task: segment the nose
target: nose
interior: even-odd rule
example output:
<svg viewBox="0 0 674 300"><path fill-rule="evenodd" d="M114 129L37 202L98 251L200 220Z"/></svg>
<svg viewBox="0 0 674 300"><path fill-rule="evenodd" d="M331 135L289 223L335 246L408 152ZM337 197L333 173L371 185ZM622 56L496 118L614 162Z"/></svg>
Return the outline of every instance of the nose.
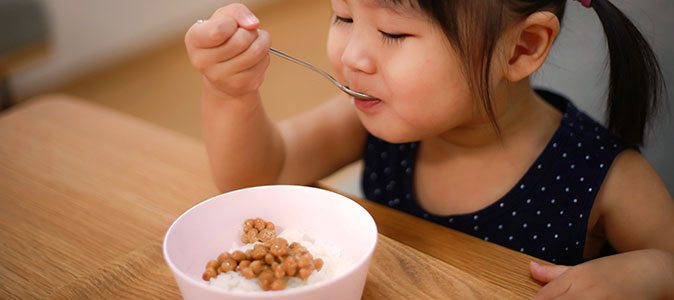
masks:
<svg viewBox="0 0 674 300"><path fill-rule="evenodd" d="M374 74L376 71L376 66L372 54L374 47L369 46L367 42L367 38L360 35L357 31L353 31L342 54L341 60L345 67L347 67L350 71L357 73Z"/></svg>

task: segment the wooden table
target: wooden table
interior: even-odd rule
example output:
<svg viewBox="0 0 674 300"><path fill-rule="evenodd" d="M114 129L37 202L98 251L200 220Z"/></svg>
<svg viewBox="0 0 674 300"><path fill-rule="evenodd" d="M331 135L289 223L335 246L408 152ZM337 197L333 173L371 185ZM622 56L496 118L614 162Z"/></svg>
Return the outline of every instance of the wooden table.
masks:
<svg viewBox="0 0 674 300"><path fill-rule="evenodd" d="M64 96L52 96L34 100L0 114L0 259L0 299L180 299L180 293L162 255L162 237L174 219L190 207L219 193L211 182L204 146L200 142L131 117ZM354 199L372 213L381 235L365 285L363 299L522 299L531 297L540 287L529 275L528 264L533 258L361 199Z"/></svg>

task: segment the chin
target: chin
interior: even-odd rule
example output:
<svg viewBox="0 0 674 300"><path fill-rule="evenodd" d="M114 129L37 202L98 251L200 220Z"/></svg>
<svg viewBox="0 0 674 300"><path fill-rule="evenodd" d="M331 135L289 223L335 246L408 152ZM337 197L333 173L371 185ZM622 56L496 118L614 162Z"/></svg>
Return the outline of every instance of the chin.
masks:
<svg viewBox="0 0 674 300"><path fill-rule="evenodd" d="M415 136L411 136L407 134L403 134L400 130L396 130L395 128L373 128L371 129L365 126L369 133L376 137L389 143L395 144L399 144L419 141L421 139Z"/></svg>
<svg viewBox="0 0 674 300"><path fill-rule="evenodd" d="M398 144L420 141L427 136L421 136L419 129L400 120L393 120L390 118L384 118L381 116L370 116L357 113L362 124L369 133L376 137L389 143Z"/></svg>

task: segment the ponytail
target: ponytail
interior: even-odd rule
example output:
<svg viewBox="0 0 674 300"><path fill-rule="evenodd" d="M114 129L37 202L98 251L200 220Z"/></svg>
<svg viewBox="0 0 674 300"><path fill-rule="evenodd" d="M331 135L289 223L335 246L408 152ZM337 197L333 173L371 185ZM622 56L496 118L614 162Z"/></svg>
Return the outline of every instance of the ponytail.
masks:
<svg viewBox="0 0 674 300"><path fill-rule="evenodd" d="M610 69L607 108L607 127L614 134L622 138L625 143L642 146L646 129L656 111L663 87L662 74L654 52L634 24L619 10L607 0L576 0L584 6L594 8L602 23L608 45ZM485 110L490 121L499 135L500 131L493 112L489 85L489 74L491 58L498 36L505 27L501 20L511 11L515 17L524 17L542 9L553 12L560 21L564 17L566 0L508 0L496 1L474 0L455 1L417 0L420 8L440 24L449 40L456 47L464 62L469 85L481 96ZM404 0L389 0L398 3Z"/></svg>
<svg viewBox="0 0 674 300"><path fill-rule="evenodd" d="M657 109L658 103L663 87L662 74L655 55L652 49L636 27L623 13L607 0L593 0L591 4L601 21L606 37L609 54L610 73L608 89L607 112L607 127L613 133L621 137L625 142L635 145L643 145L645 131Z"/></svg>

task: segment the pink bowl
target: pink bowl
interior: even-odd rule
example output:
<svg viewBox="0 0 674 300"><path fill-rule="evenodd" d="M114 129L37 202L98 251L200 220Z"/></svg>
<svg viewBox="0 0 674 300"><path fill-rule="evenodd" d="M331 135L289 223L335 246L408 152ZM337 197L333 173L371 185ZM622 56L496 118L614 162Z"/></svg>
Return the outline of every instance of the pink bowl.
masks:
<svg viewBox="0 0 674 300"><path fill-rule="evenodd" d="M279 185L248 188L219 195L198 204L179 216L167 231L163 245L164 257L172 272L184 299L340 299L360 299L362 294L371 258L377 242L377 229L374 221L367 211L351 199L332 192L316 188L300 186ZM339 276L310 285L280 291L266 292L242 292L228 291L209 284L201 278L207 262L215 258L221 253L230 249L234 243L241 246L240 235L243 222L247 219L257 217L274 222L279 233L281 229L291 228L303 233L309 238L328 242L340 249L342 258L351 263Z"/></svg>

